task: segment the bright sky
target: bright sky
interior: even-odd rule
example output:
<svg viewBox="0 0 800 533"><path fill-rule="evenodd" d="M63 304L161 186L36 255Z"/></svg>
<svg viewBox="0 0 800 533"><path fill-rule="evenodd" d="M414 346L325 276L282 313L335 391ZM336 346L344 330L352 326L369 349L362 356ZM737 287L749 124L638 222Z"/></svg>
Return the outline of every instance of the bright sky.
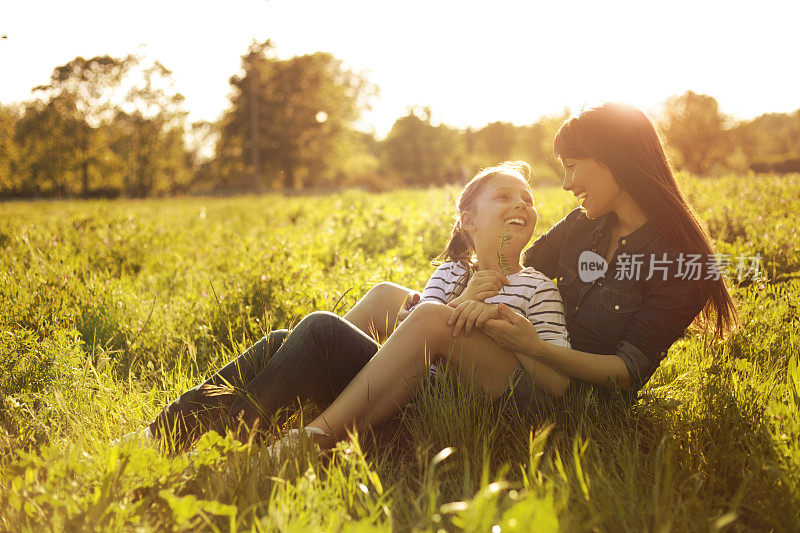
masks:
<svg viewBox="0 0 800 533"><path fill-rule="evenodd" d="M239 70L240 58L253 40L272 39L280 58L322 50L330 52L354 69L363 72L381 90L362 126L383 136L410 105L429 105L436 120L460 127L479 127L496 120L527 124L544 115L604 100L623 100L651 111L666 98L689 89L716 97L723 112L744 119L768 112L787 112L800 108L797 31L800 3L796 0L723 1L675 0L664 2L604 0L468 1L406 0L399 2L332 0L138 0L134 2L80 0L6 1L0 16L0 45L0 103L29 100L31 87L46 83L53 68L78 56L115 55L143 52L170 68L192 119L215 120L228 104L229 78Z"/></svg>

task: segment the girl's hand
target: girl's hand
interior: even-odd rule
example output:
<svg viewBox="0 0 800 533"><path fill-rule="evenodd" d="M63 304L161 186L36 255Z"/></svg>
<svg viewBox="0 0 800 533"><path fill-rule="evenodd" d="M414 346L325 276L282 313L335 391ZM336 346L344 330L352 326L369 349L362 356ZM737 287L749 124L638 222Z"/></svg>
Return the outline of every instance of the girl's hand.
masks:
<svg viewBox="0 0 800 533"><path fill-rule="evenodd" d="M473 327L481 328L487 320L500 318L500 314L496 305L488 304L478 301L470 300L461 303L454 308L448 321L448 325L454 325L453 333L453 337L457 337L461 332L463 327L465 337L468 337Z"/></svg>
<svg viewBox="0 0 800 533"><path fill-rule="evenodd" d="M523 316L515 312L507 306L501 303L497 307L501 318L487 320L480 329L491 338L500 346L510 351L517 352L532 356L539 351L537 345L542 342L533 325Z"/></svg>
<svg viewBox="0 0 800 533"><path fill-rule="evenodd" d="M474 300L482 302L487 298L497 295L503 286L509 282L506 276L499 272L492 270L482 270L474 273L471 277L467 285L462 293L450 303L460 304L468 300Z"/></svg>
<svg viewBox="0 0 800 533"><path fill-rule="evenodd" d="M397 324L401 323L410 313L412 307L419 303L421 297L421 293L414 291L410 291L406 297L401 308L398 312L396 318Z"/></svg>

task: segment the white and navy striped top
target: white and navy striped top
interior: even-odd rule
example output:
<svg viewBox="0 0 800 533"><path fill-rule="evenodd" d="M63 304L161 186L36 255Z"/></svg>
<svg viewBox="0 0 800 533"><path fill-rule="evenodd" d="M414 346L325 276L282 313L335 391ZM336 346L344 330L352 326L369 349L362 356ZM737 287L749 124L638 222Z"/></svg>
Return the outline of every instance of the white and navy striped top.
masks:
<svg viewBox="0 0 800 533"><path fill-rule="evenodd" d="M507 275L510 284L503 286L497 295L486 299L485 303L494 304L503 303L527 318L534 326L540 339L560 346L571 347L568 339L563 302L555 283L544 275L530 266L516 273ZM446 262L439 266L428 281L422 294L421 301L431 301L446 303L453 298L459 280L466 272L465 266L458 262Z"/></svg>

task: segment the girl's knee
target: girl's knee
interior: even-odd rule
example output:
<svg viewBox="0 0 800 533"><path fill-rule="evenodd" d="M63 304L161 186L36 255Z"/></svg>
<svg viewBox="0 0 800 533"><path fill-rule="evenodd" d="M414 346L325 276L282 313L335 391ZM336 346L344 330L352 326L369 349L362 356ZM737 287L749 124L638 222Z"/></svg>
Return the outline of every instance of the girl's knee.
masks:
<svg viewBox="0 0 800 533"><path fill-rule="evenodd" d="M376 298L388 300L403 299L409 293L409 289L400 285L390 282L380 282L372 287L368 292L368 294Z"/></svg>
<svg viewBox="0 0 800 533"><path fill-rule="evenodd" d="M380 318L388 312L396 312L412 290L391 282L380 282L371 288L364 297L362 305L366 305L370 313L373 317Z"/></svg>
<svg viewBox="0 0 800 533"><path fill-rule="evenodd" d="M451 314L453 309L447 305L435 302L426 301L421 303L416 306L408 318L413 318L419 321L432 320L438 323L442 322L446 323Z"/></svg>
<svg viewBox="0 0 800 533"><path fill-rule="evenodd" d="M405 320L430 342L434 342L445 341L448 345L452 340L452 334L453 326L448 325L447 322L452 312L452 308L440 303L432 302L421 302L411 313Z"/></svg>

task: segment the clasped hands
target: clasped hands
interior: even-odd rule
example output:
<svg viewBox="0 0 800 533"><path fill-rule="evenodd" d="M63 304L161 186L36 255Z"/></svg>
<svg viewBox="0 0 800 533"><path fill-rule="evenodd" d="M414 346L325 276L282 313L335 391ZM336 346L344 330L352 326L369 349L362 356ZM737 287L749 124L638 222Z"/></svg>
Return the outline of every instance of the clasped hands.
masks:
<svg viewBox="0 0 800 533"><path fill-rule="evenodd" d="M478 328L503 348L517 352L530 351L532 346L540 340L533 325L523 316L503 304L487 304L484 300L496 295L508 281L505 275L493 270L482 270L474 273L461 295L446 304L453 308L448 324L453 326L453 338L463 334L467 338L474 328ZM420 294L415 292L409 294L403 307L398 314L398 320L402 321L409 313L409 309L419 302Z"/></svg>
<svg viewBox="0 0 800 533"><path fill-rule="evenodd" d="M453 326L453 337L457 337L463 333L465 337L469 336L475 326L480 329L490 320L503 320L506 316L501 312L499 304L488 304L483 300L497 295L504 285L508 283L507 277L499 272L492 270L479 270L472 275L467 286L459 296L446 304L453 308L448 324Z"/></svg>

